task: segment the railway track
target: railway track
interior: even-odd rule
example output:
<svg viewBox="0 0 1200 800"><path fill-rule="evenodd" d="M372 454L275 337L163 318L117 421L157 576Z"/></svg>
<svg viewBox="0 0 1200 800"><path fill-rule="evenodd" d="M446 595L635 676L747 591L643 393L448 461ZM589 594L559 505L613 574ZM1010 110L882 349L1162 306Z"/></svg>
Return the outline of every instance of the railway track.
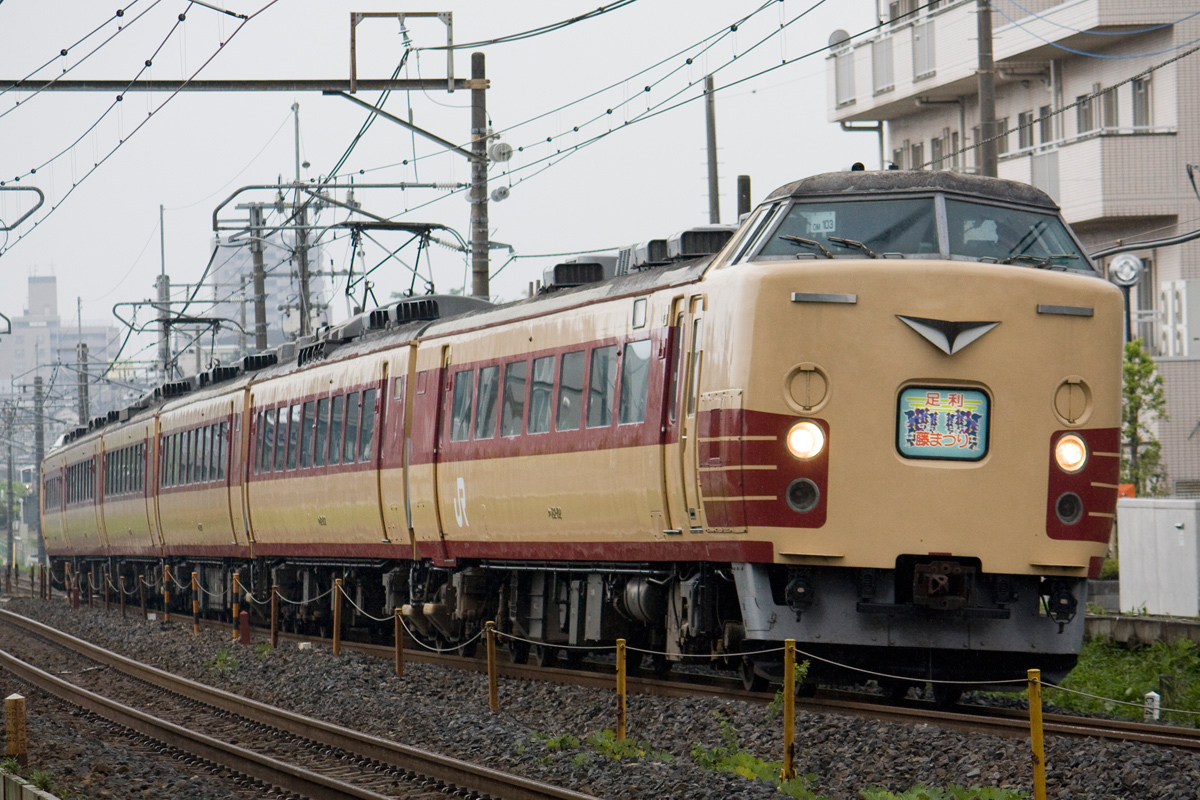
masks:
<svg viewBox="0 0 1200 800"><path fill-rule="evenodd" d="M587 800L590 796L403 745L265 705L173 675L126 658L11 612L0 611L0 622L29 636L18 649L45 659L47 647L66 650L103 668L72 668L79 683L70 683L7 652L0 651L0 666L22 680L98 716L212 764L224 766L245 776L248 784L262 788L278 787L289 795L323 800L337 798L375 799L443 796L452 792L461 796L532 800Z"/></svg>
<svg viewBox="0 0 1200 800"><path fill-rule="evenodd" d="M1030 726L1026 711L962 703L953 710L942 710L921 701L907 701L902 705L889 705L881 699L865 699L861 692L833 691L814 698L797 698L797 707L816 713L837 713L910 724L928 724L956 730L1017 738L1029 738ZM1135 742L1200 751L1200 730L1167 725L1049 713L1043 713L1044 734ZM669 679L631 674L626 679L627 693L674 697L711 696L767 704L775 697L774 691L745 691L739 679L703 674L675 673ZM501 656L497 666L498 676L511 679L540 680L602 689L615 687L613 672L593 668L587 664L580 668L542 667L531 664L513 664ZM409 647L405 656L406 660L486 673L487 663L481 658L434 653ZM384 659L393 659L394 649L388 646L343 641L341 646ZM318 637L280 634L281 638L329 643Z"/></svg>

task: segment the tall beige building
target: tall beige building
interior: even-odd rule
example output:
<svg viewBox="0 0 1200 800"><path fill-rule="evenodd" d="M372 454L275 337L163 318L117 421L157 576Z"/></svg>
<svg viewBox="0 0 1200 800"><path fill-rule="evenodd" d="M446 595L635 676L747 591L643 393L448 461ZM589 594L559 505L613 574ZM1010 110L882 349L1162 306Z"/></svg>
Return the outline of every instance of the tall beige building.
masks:
<svg viewBox="0 0 1200 800"><path fill-rule="evenodd" d="M1189 163L1200 165L1200 13L1196 0L991 0L997 120L1006 133L999 140L999 177L1032 183L1054 197L1090 253L1122 243L1156 240L1200 229L1200 200L1186 170ZM878 5L884 27L870 36L845 40L835 34L827 62L828 118L858 128L880 121L883 158L903 169L978 170L979 129L977 0L925 3L907 0ZM1200 496L1200 241L1135 250L1147 267L1131 294L1133 333L1150 344L1165 380L1170 420L1158 426L1170 488L1178 495ZM870 167L876 144L863 136L863 159Z"/></svg>

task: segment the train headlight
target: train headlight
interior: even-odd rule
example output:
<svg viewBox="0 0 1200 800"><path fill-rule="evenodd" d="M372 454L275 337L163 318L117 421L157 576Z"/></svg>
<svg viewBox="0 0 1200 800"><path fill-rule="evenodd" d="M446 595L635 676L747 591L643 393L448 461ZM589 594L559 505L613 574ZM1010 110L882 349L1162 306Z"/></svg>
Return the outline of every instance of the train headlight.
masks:
<svg viewBox="0 0 1200 800"><path fill-rule="evenodd" d="M815 422L804 420L793 425L787 434L786 443L787 448L793 457L802 460L809 460L820 454L824 448L825 442L824 432Z"/></svg>
<svg viewBox="0 0 1200 800"><path fill-rule="evenodd" d="M1068 473L1077 473L1085 466L1088 454L1086 444L1080 436L1073 434L1067 434L1059 439L1055 446L1055 458L1058 465L1062 470Z"/></svg>

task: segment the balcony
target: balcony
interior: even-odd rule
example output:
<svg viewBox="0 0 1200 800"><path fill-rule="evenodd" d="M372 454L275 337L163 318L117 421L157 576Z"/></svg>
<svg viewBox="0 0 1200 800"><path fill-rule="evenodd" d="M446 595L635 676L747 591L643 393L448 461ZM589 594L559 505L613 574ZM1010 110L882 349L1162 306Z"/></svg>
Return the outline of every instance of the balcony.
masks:
<svg viewBox="0 0 1200 800"><path fill-rule="evenodd" d="M834 121L886 120L913 114L915 98L946 99L976 95L977 39L976 3L971 0L958 0L887 26L880 35L846 43L827 57L828 119ZM1019 9L1007 2L998 5L1012 20L993 12L993 51L1002 82L1006 66L1027 73L1032 68L1046 68L1050 60L1072 57L1048 43L1085 51L1096 51L1112 45L1113 37L1097 34L1171 23L1196 10L1190 0L1165 0L1153 3L1136 3L1125 0L1076 0L1058 3L1028 0L1022 4L1036 14L1018 19Z"/></svg>
<svg viewBox="0 0 1200 800"><path fill-rule="evenodd" d="M1173 216L1178 214L1181 199L1163 185L1162 176L1170 173L1179 162L1176 136L1172 130L1154 130L1106 131L1003 155L999 167L999 177L1030 183L1046 191L1058 202L1068 223L1078 225L1107 218Z"/></svg>

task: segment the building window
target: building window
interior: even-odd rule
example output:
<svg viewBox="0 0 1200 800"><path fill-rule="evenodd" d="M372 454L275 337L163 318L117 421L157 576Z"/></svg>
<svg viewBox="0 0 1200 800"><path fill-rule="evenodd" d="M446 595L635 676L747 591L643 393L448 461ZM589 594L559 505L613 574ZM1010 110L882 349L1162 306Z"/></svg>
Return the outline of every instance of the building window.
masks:
<svg viewBox="0 0 1200 800"><path fill-rule="evenodd" d="M904 148L895 148L892 153L892 163L898 168L903 169L904 153Z"/></svg>
<svg viewBox="0 0 1200 800"><path fill-rule="evenodd" d="M1054 119L1051 106L1047 105L1039 108L1039 131L1040 143L1044 145L1054 141Z"/></svg>
<svg viewBox="0 0 1200 800"><path fill-rule="evenodd" d="M1009 118L1005 117L996 120L995 127L996 136L998 137L996 141L996 150L1000 156L1009 152L1008 141Z"/></svg>
<svg viewBox="0 0 1200 800"><path fill-rule="evenodd" d="M846 51L835 56L835 67L836 101L838 107L853 104L855 100L855 95L854 56L852 51Z"/></svg>
<svg viewBox="0 0 1200 800"><path fill-rule="evenodd" d="M939 170L943 168L943 144L944 140L941 138L933 138L930 143L930 159L932 169Z"/></svg>
<svg viewBox="0 0 1200 800"><path fill-rule="evenodd" d="M893 50L893 40L889 36L875 41L872 45L873 83L874 94L878 94L894 89Z"/></svg>
<svg viewBox="0 0 1200 800"><path fill-rule="evenodd" d="M925 168L924 151L923 142L915 142L910 147L910 168L914 170L919 170Z"/></svg>
<svg viewBox="0 0 1200 800"><path fill-rule="evenodd" d="M921 24L913 26L912 33L913 63L914 79L919 79L935 75L935 49L934 26L932 20Z"/></svg>
<svg viewBox="0 0 1200 800"><path fill-rule="evenodd" d="M961 165L961 150L960 135L958 131L953 131L950 136L951 148L951 152L950 156L951 162L951 168L955 170L959 169Z"/></svg>
<svg viewBox="0 0 1200 800"><path fill-rule="evenodd" d="M1133 107L1133 127L1138 128L1150 127L1152 123L1152 85L1150 76L1134 79L1132 83Z"/></svg>
<svg viewBox="0 0 1200 800"><path fill-rule="evenodd" d="M1083 95L1076 98L1077 104L1076 108L1077 126L1077 134L1082 135L1093 130L1094 126L1093 101L1089 95Z"/></svg>
<svg viewBox="0 0 1200 800"><path fill-rule="evenodd" d="M1137 312L1135 318L1137 326L1136 330L1137 336L1141 338L1149 352L1155 352L1155 300L1158 295L1158 291L1153 258L1143 258L1144 269L1135 287L1136 293L1136 306Z"/></svg>
<svg viewBox="0 0 1200 800"><path fill-rule="evenodd" d="M1119 126L1118 94L1115 88L1109 88L1102 93L1100 97L1102 124L1103 129L1116 130Z"/></svg>
<svg viewBox="0 0 1200 800"><path fill-rule="evenodd" d="M1033 128L1033 111L1021 112L1018 116L1018 147L1021 151L1032 147L1034 143Z"/></svg>

